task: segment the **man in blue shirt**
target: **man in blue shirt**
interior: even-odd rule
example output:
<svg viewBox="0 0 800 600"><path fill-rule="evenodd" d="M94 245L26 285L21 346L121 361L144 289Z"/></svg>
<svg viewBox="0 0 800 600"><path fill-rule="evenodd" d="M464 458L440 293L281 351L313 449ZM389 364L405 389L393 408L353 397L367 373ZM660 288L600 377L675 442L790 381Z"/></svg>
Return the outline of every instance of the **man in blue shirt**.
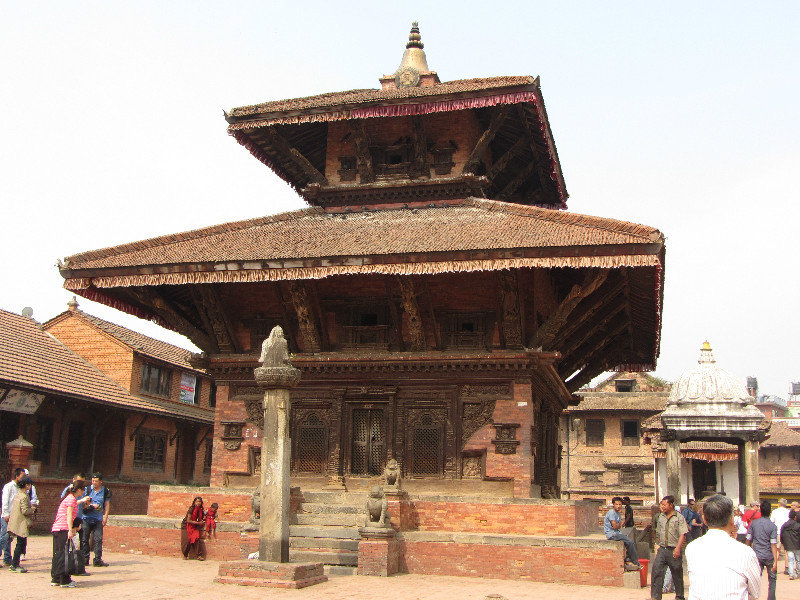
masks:
<svg viewBox="0 0 800 600"><path fill-rule="evenodd" d="M640 570L642 567L638 560L636 545L633 540L620 531L624 520L622 512L623 508L623 502L621 497L613 497L612 502L613 508L606 513L604 520L604 532L608 540L621 541L625 544L626 552L626 570Z"/></svg>
<svg viewBox="0 0 800 600"><path fill-rule="evenodd" d="M101 473L93 473L92 478L92 484L85 492L90 498L83 508L83 537L81 541L81 549L84 559L84 563L88 565L90 557L90 549L89 545L90 537L93 533L95 555L93 563L95 567L109 566L102 559L102 550L103 528L107 522L110 509L111 491L103 485L103 477Z"/></svg>
<svg viewBox="0 0 800 600"><path fill-rule="evenodd" d="M761 572L766 566L768 575L768 593L767 600L776 600L776 590L778 559L777 545L778 539L778 533L776 525L769 518L772 510L769 500L763 500L760 505L761 517L752 521L747 534L747 544L752 547L758 560Z"/></svg>

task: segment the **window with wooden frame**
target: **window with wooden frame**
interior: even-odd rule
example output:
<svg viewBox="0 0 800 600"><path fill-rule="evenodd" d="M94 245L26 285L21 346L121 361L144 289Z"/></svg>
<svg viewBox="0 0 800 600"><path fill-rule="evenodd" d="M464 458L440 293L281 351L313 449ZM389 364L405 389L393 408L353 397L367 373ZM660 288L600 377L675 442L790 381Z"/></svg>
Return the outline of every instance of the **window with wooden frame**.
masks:
<svg viewBox="0 0 800 600"><path fill-rule="evenodd" d="M139 389L141 393L159 396L167 398L170 396L171 382L171 370L167 368L158 366L152 364L144 363L142 367L141 377Z"/></svg>
<svg viewBox="0 0 800 600"><path fill-rule="evenodd" d="M33 460L41 461L44 466L50 463L50 454L52 445L54 418L39 417L37 422L36 431L36 442L34 446L33 455Z"/></svg>
<svg viewBox="0 0 800 600"><path fill-rule="evenodd" d="M640 446L640 433L639 420L621 420L621 430L622 446Z"/></svg>
<svg viewBox="0 0 800 600"><path fill-rule="evenodd" d="M635 380L631 379L618 379L614 381L615 385L615 391L617 392L632 393L635 389Z"/></svg>
<svg viewBox="0 0 800 600"><path fill-rule="evenodd" d="M623 487L641 487L644 483L644 471L640 469L630 469L624 468L620 470L620 475L619 484Z"/></svg>
<svg viewBox="0 0 800 600"><path fill-rule="evenodd" d="M605 422L603 419L586 419L586 446L595 446L599 447L604 446Z"/></svg>
<svg viewBox="0 0 800 600"><path fill-rule="evenodd" d="M134 449L133 463L134 469L149 471L164 471L165 467L165 459L167 443L167 433L163 431L151 430L143 430L136 434Z"/></svg>
<svg viewBox="0 0 800 600"><path fill-rule="evenodd" d="M485 313L458 313L454 312L444 314L441 322L444 335L444 343L446 348L480 349L489 347L490 329L494 326L490 316Z"/></svg>
<svg viewBox="0 0 800 600"><path fill-rule="evenodd" d="M369 302L365 303L359 302L348 307L344 321L341 346L345 348L364 348L387 349L389 342L389 310L386 304Z"/></svg>

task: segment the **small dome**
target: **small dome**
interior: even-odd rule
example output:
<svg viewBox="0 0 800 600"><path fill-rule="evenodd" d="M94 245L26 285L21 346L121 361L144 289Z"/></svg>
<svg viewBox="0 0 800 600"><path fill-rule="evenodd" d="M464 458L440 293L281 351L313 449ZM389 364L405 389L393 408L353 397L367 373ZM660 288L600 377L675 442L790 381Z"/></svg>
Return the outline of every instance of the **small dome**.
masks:
<svg viewBox="0 0 800 600"><path fill-rule="evenodd" d="M710 344L706 340L701 350L697 366L683 373L673 386L669 396L668 405L683 405L691 403L704 404L754 404L755 400L748 392L744 384L728 372L718 367L714 358Z"/></svg>

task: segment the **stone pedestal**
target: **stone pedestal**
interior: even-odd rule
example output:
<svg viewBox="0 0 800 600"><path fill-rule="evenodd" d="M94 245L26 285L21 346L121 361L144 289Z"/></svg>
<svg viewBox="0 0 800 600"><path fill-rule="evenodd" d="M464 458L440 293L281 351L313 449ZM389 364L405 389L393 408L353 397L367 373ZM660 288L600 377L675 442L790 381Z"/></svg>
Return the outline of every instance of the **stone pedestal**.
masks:
<svg viewBox="0 0 800 600"><path fill-rule="evenodd" d="M364 527L358 529L361 537L358 548L358 564L357 575L389 576L399 572L399 543L396 539L396 531L390 528Z"/></svg>
<svg viewBox="0 0 800 600"><path fill-rule="evenodd" d="M413 528L411 521L411 505L409 500L408 493L402 490L393 490L389 488L384 490L384 495L387 501L391 525L395 531L407 531Z"/></svg>
<svg viewBox="0 0 800 600"><path fill-rule="evenodd" d="M218 575L214 582L251 586L287 588L301 588L327 581L327 577L323 571L323 565L319 563L286 563L247 560L231 561L220 564Z"/></svg>
<svg viewBox="0 0 800 600"><path fill-rule="evenodd" d="M27 469L30 465L30 461L33 450L33 444L20 437L10 442L6 443L6 447L9 461L12 473L15 468L23 468Z"/></svg>

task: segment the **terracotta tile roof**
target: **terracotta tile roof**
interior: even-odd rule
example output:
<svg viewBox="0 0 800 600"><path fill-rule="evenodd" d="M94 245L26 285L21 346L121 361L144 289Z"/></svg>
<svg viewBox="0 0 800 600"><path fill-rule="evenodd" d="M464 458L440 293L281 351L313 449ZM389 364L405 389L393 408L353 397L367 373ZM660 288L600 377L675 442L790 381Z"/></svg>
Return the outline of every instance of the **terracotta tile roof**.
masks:
<svg viewBox="0 0 800 600"><path fill-rule="evenodd" d="M0 382L6 385L17 386L42 392L50 395L70 397L95 403L101 403L140 412L146 412L206 423L213 423L213 411L182 403L147 399L134 396L103 375L100 371L77 355L51 335L41 330L39 324L31 319L0 309Z"/></svg>
<svg viewBox="0 0 800 600"><path fill-rule="evenodd" d="M312 208L211 227L78 254L65 259L67 271L189 263L215 263L231 261L292 261L307 258L353 257L528 248L540 249L633 244L663 244L663 235L655 228L616 220L489 200L470 198L455 206L358 212L349 214L326 212L321 208Z"/></svg>
<svg viewBox="0 0 800 600"><path fill-rule="evenodd" d="M135 351L145 356L166 362L179 367L196 372L198 370L190 364L189 359L192 355L191 351L179 347L147 336L122 326L102 319L76 309L75 314L79 315L87 321L131 348Z"/></svg>
<svg viewBox="0 0 800 600"><path fill-rule="evenodd" d="M419 87L376 89L358 89L346 91L326 93L312 96L266 102L232 109L228 115L230 121L238 118L269 113L331 108L341 106L358 105L389 101L432 97L453 94L473 93L517 86L531 86L537 81L531 76L500 76L498 77L465 79L445 82L428 87Z"/></svg>
<svg viewBox="0 0 800 600"><path fill-rule="evenodd" d="M769 432L769 438L761 444L765 447L777 447L800 446L800 433L790 428L785 422L773 420Z"/></svg>
<svg viewBox="0 0 800 600"><path fill-rule="evenodd" d="M604 393L583 393L579 392L576 394L583 397L577 406L568 407L564 412L605 411L647 411L660 413L666 408L669 392L635 393L610 392Z"/></svg>

